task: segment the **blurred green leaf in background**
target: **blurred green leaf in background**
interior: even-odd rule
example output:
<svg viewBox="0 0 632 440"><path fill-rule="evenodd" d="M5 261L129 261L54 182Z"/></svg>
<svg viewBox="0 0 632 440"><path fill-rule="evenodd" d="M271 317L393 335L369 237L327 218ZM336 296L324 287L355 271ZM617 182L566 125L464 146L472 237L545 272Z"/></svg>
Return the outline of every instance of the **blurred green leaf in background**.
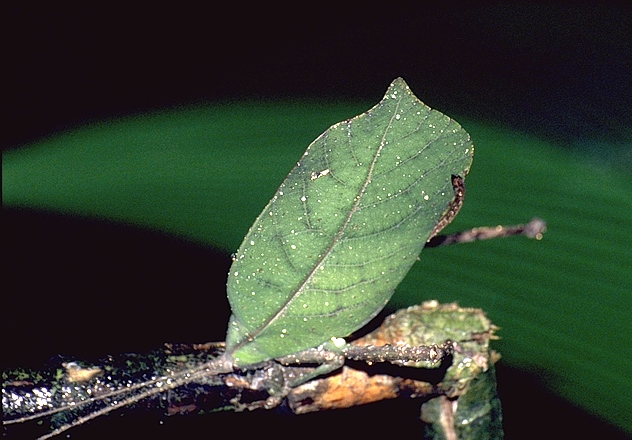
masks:
<svg viewBox="0 0 632 440"><path fill-rule="evenodd" d="M500 330L501 339L493 347L502 353L501 369L503 364L537 376L552 393L632 434L632 372L628 364L632 356L630 314L632 306L632 179L629 174L525 134L455 117L471 135L477 151L469 177L465 208L445 233L481 226L522 223L537 215L548 222L548 232L541 242L523 239L495 240L425 251L395 294L390 309L416 304L431 299L484 309ZM255 218L311 140L335 122L353 116L369 106L364 103L303 102L241 103L179 109L96 124L58 135L3 154L3 208L54 212L80 218L96 218L138 226L233 253ZM504 403L516 384L502 382L501 374L499 388ZM208 292L221 301L226 292ZM41 268L29 267L34 278ZM8 295L29 295L18 291ZM150 296L153 292L133 292ZM200 342L209 338L201 333ZM538 407L531 416L537 419Z"/></svg>

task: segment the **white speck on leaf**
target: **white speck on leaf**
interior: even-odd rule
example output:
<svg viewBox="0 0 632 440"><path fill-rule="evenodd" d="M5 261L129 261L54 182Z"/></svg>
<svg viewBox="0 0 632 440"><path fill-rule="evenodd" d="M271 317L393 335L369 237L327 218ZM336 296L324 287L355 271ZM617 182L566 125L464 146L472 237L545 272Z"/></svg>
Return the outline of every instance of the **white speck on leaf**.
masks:
<svg viewBox="0 0 632 440"><path fill-rule="evenodd" d="M330 169L325 169L325 170L318 172L312 172L311 175L310 180L314 181L315 180L319 178L327 175L330 173Z"/></svg>

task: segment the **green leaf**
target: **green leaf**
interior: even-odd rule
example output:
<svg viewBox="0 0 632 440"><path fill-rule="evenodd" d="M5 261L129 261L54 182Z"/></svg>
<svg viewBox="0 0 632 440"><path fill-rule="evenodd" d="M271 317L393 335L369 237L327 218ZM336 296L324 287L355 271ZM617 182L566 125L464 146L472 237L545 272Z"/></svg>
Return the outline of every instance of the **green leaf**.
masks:
<svg viewBox="0 0 632 440"><path fill-rule="evenodd" d="M428 401L421 405L421 419L426 422L424 439L503 439L502 410L496 387L494 359L499 357L490 350L490 341L496 339L496 328L481 309L459 307L456 303L440 304L436 301L427 301L422 304L399 310L388 317L378 329L354 342L355 345L366 346L396 345L415 346L429 345L449 340L453 341L458 347L453 354L451 362L438 387L427 382L427 389L433 390ZM409 362L407 367L436 368L438 364Z"/></svg>
<svg viewBox="0 0 632 440"><path fill-rule="evenodd" d="M414 96L401 77L392 83L382 101L365 113L332 126L312 143L250 229L234 259L229 275L228 296L232 311L227 337L227 353L238 366L246 366L314 347L334 337L345 337L363 326L383 308L412 265L437 224L445 217L454 198L451 175L466 176L472 161L473 147L469 136L461 126L448 117L426 106Z"/></svg>

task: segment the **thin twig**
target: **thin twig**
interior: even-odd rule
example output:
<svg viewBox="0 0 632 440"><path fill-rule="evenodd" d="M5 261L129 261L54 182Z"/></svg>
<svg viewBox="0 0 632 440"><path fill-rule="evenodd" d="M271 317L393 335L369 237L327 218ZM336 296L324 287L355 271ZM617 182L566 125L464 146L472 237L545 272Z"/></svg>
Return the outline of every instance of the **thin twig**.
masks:
<svg viewBox="0 0 632 440"><path fill-rule="evenodd" d="M344 347L344 354L347 359L364 361L370 364L375 363L388 362L399 365L404 365L410 362L424 362L437 363L452 353L453 349L452 343L449 341L441 345L419 346L402 346L394 345L374 346L370 345L366 346L362 346L348 345Z"/></svg>
<svg viewBox="0 0 632 440"><path fill-rule="evenodd" d="M543 238L543 235L546 231L546 222L538 218L533 218L529 223L522 225L489 227L479 227L470 230L448 235L440 235L433 237L426 243L425 247L430 248L459 243L464 243L482 240L520 235L539 240Z"/></svg>

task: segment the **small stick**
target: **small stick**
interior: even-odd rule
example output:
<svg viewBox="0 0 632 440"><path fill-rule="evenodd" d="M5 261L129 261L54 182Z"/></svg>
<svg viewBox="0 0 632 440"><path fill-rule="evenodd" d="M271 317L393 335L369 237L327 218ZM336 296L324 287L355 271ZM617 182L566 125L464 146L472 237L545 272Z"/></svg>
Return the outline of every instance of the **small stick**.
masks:
<svg viewBox="0 0 632 440"><path fill-rule="evenodd" d="M406 346L392 345L388 344L383 346L364 346L346 345L343 349L344 356L348 359L363 361L370 364L374 363L389 362L398 365L404 365L409 362L425 362L436 363L453 353L453 343L448 341L440 345L422 346Z"/></svg>
<svg viewBox="0 0 632 440"><path fill-rule="evenodd" d="M341 353L315 348L305 350L296 354L277 359L280 364L287 366L294 364L328 364L335 363L340 355L349 360L362 361L370 364L375 363L389 362L398 365L403 365L410 362L422 362L437 363L452 353L454 349L451 340L439 345L422 346L394 345L388 344L380 346L347 344L341 349Z"/></svg>
<svg viewBox="0 0 632 440"><path fill-rule="evenodd" d="M534 238L537 240L541 240L546 229L546 222L538 218L533 218L529 223L522 225L489 227L481 227L449 235L440 235L433 237L426 243L425 247L430 248L459 243L463 243L489 239L519 235L523 235L529 238Z"/></svg>

